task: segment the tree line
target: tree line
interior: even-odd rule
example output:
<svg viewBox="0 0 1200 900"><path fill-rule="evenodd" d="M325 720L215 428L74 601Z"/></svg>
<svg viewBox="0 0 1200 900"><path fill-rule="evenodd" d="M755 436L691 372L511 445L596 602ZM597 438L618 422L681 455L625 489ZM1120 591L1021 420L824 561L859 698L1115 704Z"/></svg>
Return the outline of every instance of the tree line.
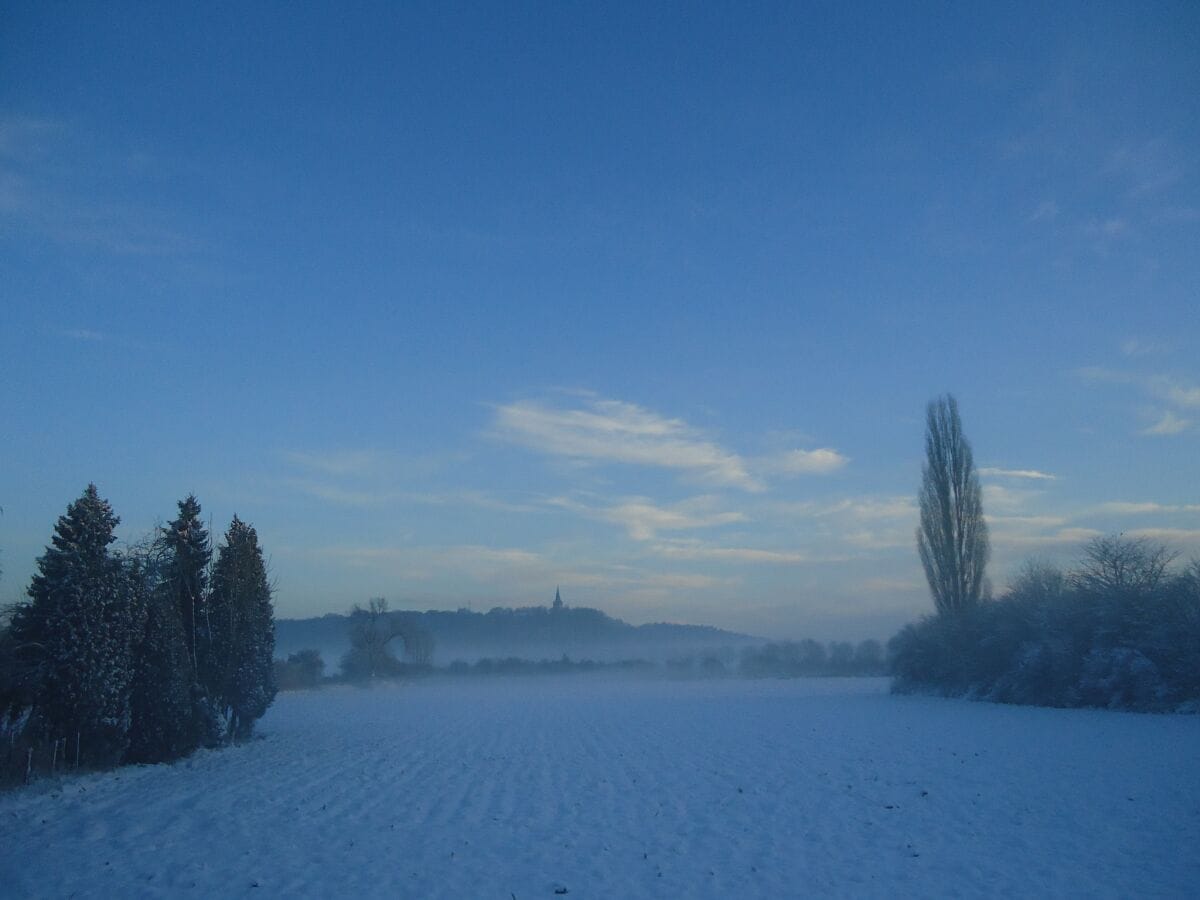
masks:
<svg viewBox="0 0 1200 900"><path fill-rule="evenodd" d="M917 545L936 613L904 628L888 645L896 691L926 690L1006 702L1058 706L1092 706L1140 710L1200 710L1200 560L1176 567L1177 555L1162 544L1144 538L1119 535L1095 538L1084 546L1079 561L1067 571L1045 562L1029 561L1002 595L992 599L985 573L991 552L979 481L954 397L945 396L928 405Z"/></svg>
<svg viewBox="0 0 1200 900"><path fill-rule="evenodd" d="M887 673L883 646L874 639L863 640L856 645L846 641L834 641L826 644L810 639L797 641L773 642L757 647L743 648L740 659L740 673L750 677L869 676L879 676Z"/></svg>
<svg viewBox="0 0 1200 900"><path fill-rule="evenodd" d="M390 622L378 613L387 613L386 601L375 599L366 610L357 606L352 614L351 649L342 657L342 675L326 679L324 662L318 649L303 649L275 661L276 679L281 691L314 688L325 682L360 682L380 678L394 678L438 673L455 676L542 675L604 672L708 678L726 677L769 678L848 676L883 676L887 671L883 645L874 639L854 643L835 641L827 644L812 640L773 642L750 646L715 648L658 662L636 657L613 661L600 661L588 658L575 659L565 653L556 658L486 657L470 662L460 659L438 668L426 653L432 650L432 637L399 615ZM389 642L393 636L402 636L407 662L402 662L390 652Z"/></svg>
<svg viewBox="0 0 1200 900"><path fill-rule="evenodd" d="M91 483L58 520L27 591L28 599L11 610L8 626L0 635L0 725L9 743L9 778L18 767L28 776L37 757L45 768L65 764L94 767L173 760L200 748L246 738L274 699L272 589L255 529L235 515L214 558L210 538L194 495L178 502L178 516L150 538L125 549L113 548L118 517Z"/></svg>

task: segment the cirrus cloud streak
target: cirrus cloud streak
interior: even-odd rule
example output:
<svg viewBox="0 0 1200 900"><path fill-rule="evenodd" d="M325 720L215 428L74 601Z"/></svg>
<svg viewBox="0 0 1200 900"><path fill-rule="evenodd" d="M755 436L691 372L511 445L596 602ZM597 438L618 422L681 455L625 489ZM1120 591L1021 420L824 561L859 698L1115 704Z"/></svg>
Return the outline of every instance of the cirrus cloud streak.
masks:
<svg viewBox="0 0 1200 900"><path fill-rule="evenodd" d="M723 446L681 418L665 416L633 403L588 395L573 407L554 406L537 400L521 400L495 406L491 432L494 437L547 455L564 457L580 463L617 463L675 470L695 482L753 492L766 490L764 475L821 475L840 470L849 460L834 448L792 449L773 456L750 460Z"/></svg>

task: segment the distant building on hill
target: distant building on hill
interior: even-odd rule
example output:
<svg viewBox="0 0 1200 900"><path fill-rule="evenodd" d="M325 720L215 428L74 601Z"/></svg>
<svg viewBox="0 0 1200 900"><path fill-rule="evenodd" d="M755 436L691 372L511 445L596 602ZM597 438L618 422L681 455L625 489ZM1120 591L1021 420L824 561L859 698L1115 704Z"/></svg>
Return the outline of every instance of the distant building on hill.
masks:
<svg viewBox="0 0 1200 900"><path fill-rule="evenodd" d="M564 606L558 586L556 586L556 593L552 608L553 611L561 610Z"/></svg>

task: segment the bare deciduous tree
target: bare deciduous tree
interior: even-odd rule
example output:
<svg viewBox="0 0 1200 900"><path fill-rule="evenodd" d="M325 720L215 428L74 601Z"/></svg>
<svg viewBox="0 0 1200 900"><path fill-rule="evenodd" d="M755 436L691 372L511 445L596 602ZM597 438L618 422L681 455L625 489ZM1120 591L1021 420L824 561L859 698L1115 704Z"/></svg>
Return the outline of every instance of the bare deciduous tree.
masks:
<svg viewBox="0 0 1200 900"><path fill-rule="evenodd" d="M355 605L351 612L351 649L342 662L348 676L371 678L396 675L399 663L392 649L392 641L399 639L404 648L405 659L411 664L424 667L431 665L434 645L433 636L407 615L390 611L385 598L372 598L366 609Z"/></svg>
<svg viewBox="0 0 1200 900"><path fill-rule="evenodd" d="M404 658L410 664L422 667L432 666L434 643L432 634L413 621L401 618L400 627L400 637L404 646Z"/></svg>
<svg viewBox="0 0 1200 900"><path fill-rule="evenodd" d="M1025 561L1009 585L1009 596L1032 600L1052 602L1061 599L1068 586L1067 577L1062 570L1049 561L1041 559L1030 559Z"/></svg>
<svg viewBox="0 0 1200 900"><path fill-rule="evenodd" d="M383 598L371 598L366 609L356 605L351 612L351 649L348 660L357 673L371 678L390 673L396 661L389 647L390 642L401 634L400 624L394 616L390 614L387 600Z"/></svg>
<svg viewBox="0 0 1200 900"><path fill-rule="evenodd" d="M1137 597L1154 591L1162 584L1170 566L1178 554L1163 545L1144 538L1128 538L1121 535L1096 537L1085 546L1080 568L1071 575L1074 586L1088 594L1124 598Z"/></svg>
<svg viewBox="0 0 1200 900"><path fill-rule="evenodd" d="M969 442L963 434L956 401L950 394L929 403L927 410L925 450L926 456L919 496L920 520L917 536L919 553L937 610L941 614L951 614L977 604L984 589L984 574L990 551L987 526L983 517L980 487Z"/></svg>

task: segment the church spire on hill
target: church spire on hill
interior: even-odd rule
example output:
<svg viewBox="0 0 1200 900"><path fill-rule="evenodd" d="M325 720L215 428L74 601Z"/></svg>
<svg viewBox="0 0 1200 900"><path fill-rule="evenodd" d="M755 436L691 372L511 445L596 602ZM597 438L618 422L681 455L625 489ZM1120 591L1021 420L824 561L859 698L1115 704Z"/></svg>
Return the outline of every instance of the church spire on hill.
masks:
<svg viewBox="0 0 1200 900"><path fill-rule="evenodd" d="M563 603L560 592L558 586L556 586L556 593L552 609L559 610L563 608Z"/></svg>

